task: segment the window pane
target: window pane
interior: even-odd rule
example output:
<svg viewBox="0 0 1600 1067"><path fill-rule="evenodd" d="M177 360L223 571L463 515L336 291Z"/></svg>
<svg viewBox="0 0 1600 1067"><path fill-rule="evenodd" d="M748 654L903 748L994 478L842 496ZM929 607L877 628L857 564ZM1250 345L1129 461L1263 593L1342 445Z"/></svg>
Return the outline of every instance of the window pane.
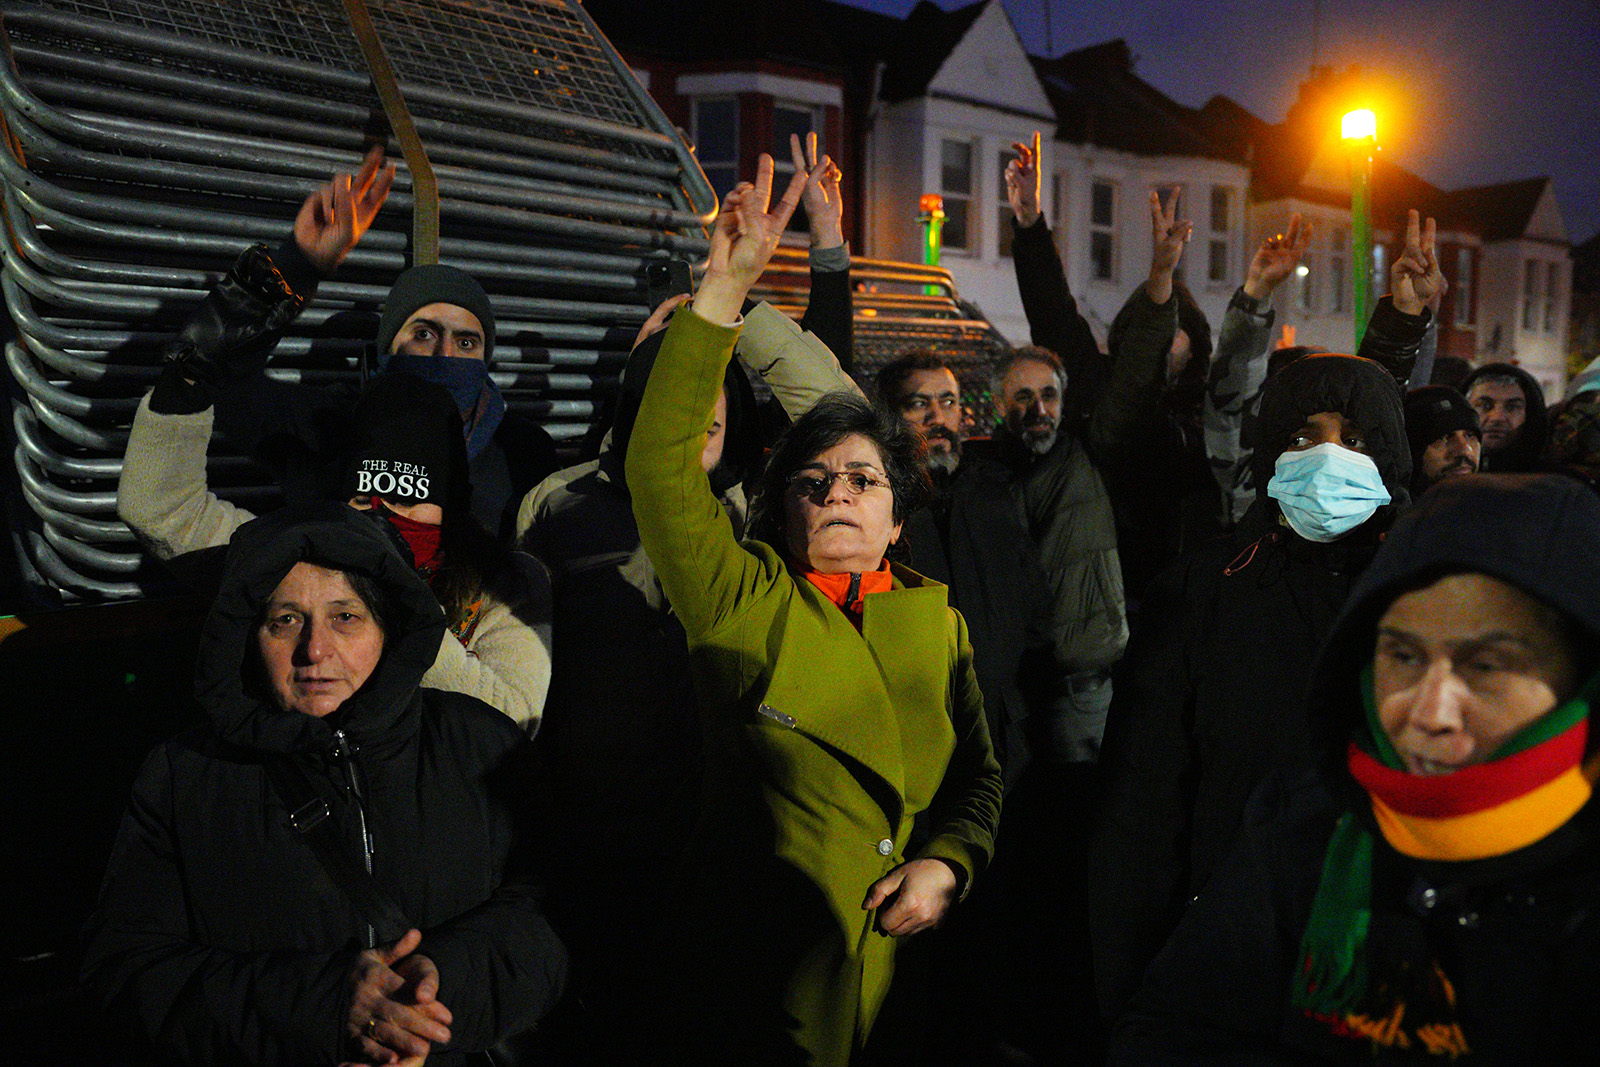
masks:
<svg viewBox="0 0 1600 1067"><path fill-rule="evenodd" d="M1094 278L1102 280L1114 280L1114 243L1111 233L1100 230L1093 230L1090 236L1091 243L1090 252Z"/></svg>
<svg viewBox="0 0 1600 1067"><path fill-rule="evenodd" d="M1000 257L1010 257L1012 253L1015 216L1008 204L997 209L997 233Z"/></svg>
<svg viewBox="0 0 1600 1067"><path fill-rule="evenodd" d="M1552 332L1556 327L1559 279L1559 265L1555 263L1547 263L1545 302L1544 329Z"/></svg>
<svg viewBox="0 0 1600 1067"><path fill-rule="evenodd" d="M1340 312L1347 310L1346 295L1345 262L1342 257L1334 257L1330 262L1330 286L1333 311Z"/></svg>
<svg viewBox="0 0 1600 1067"><path fill-rule="evenodd" d="M790 139L791 134L799 136L804 149L807 134L815 129L814 113L811 109L779 105L774 105L774 140L771 152L778 167L786 173L793 172Z"/></svg>
<svg viewBox="0 0 1600 1067"><path fill-rule="evenodd" d="M695 101L695 131L697 155L703 166L713 163L737 163L737 100L732 98Z"/></svg>
<svg viewBox="0 0 1600 1067"><path fill-rule="evenodd" d="M1230 190L1225 187L1213 187L1211 193L1210 216L1210 228L1216 232L1224 232L1230 229Z"/></svg>
<svg viewBox="0 0 1600 1067"><path fill-rule="evenodd" d="M941 175L941 187L947 193L970 194L972 190L972 148L971 143L947 140L942 142L941 155L942 166Z"/></svg>
<svg viewBox="0 0 1600 1067"><path fill-rule="evenodd" d="M722 165L703 165L703 169L719 201L737 184L737 166L732 163Z"/></svg>
<svg viewBox="0 0 1600 1067"><path fill-rule="evenodd" d="M944 202L945 220L942 233L944 248L966 250L969 246L968 219L968 201L964 199L952 198L947 197Z"/></svg>
<svg viewBox="0 0 1600 1067"><path fill-rule="evenodd" d="M1114 226L1115 204L1115 187L1112 183L1096 181L1092 186L1092 200L1091 221L1095 226Z"/></svg>
<svg viewBox="0 0 1600 1067"><path fill-rule="evenodd" d="M1224 240L1212 240L1209 245L1208 280L1212 282L1226 282L1228 278L1228 243Z"/></svg>
<svg viewBox="0 0 1600 1067"><path fill-rule="evenodd" d="M1454 322L1459 325L1468 325L1472 320L1473 291L1472 256L1470 248L1457 248L1455 288L1450 298L1454 301Z"/></svg>

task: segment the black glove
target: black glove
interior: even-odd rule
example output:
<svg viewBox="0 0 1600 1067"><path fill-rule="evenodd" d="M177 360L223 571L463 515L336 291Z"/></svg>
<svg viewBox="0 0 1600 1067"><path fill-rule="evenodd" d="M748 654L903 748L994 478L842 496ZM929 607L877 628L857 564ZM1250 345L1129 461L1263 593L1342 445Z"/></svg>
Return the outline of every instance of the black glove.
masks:
<svg viewBox="0 0 1600 1067"><path fill-rule="evenodd" d="M208 293L188 322L162 352L169 376L191 380L211 399L228 386L260 372L282 332L303 308L307 297L296 293L276 266L265 244L256 244L241 254L222 281Z"/></svg>

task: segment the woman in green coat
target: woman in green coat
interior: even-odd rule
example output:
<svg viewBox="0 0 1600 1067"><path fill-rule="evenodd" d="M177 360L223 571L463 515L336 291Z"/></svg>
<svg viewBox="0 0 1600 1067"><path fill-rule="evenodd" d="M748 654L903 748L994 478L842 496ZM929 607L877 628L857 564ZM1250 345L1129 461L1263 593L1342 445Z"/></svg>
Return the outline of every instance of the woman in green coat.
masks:
<svg viewBox="0 0 1600 1067"><path fill-rule="evenodd" d="M861 1050L891 980L895 939L936 925L990 856L1002 792L963 621L947 604L946 588L883 559L921 485L920 443L897 418L841 396L827 398L790 428L775 449L754 501L751 542L739 543L710 489L700 463L746 291L764 269L804 184L801 172L770 214L771 160L763 155L756 185L743 184L728 195L715 228L707 274L691 306L675 314L643 398L627 456L627 476L641 540L688 635L701 711L706 766L703 814L668 896L643 1038L660 1062L844 1065ZM913 847L913 821L927 824Z"/></svg>

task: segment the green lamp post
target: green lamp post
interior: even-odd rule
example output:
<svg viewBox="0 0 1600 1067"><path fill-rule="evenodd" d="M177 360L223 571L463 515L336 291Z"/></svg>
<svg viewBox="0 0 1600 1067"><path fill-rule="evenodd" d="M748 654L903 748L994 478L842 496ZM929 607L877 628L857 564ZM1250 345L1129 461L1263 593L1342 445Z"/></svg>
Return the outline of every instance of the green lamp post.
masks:
<svg viewBox="0 0 1600 1067"><path fill-rule="evenodd" d="M919 213L917 220L923 231L923 261L925 265L939 266L942 248L942 229L946 216L943 210L942 196L930 193L921 195L919 202ZM939 286L930 284L925 286L925 295L938 295Z"/></svg>
<svg viewBox="0 0 1600 1067"><path fill-rule="evenodd" d="M1344 114L1341 123L1341 135L1349 153L1351 184L1352 254L1356 267L1353 273L1354 350L1359 350L1372 308L1373 243L1370 188L1373 156L1376 150L1376 132L1375 115L1371 110L1361 109Z"/></svg>

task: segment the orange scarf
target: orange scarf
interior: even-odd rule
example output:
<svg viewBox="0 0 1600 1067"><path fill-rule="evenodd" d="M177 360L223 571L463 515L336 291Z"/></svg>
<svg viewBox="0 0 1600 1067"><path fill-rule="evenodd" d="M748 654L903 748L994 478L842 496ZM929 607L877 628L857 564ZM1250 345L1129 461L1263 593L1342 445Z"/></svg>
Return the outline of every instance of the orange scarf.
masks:
<svg viewBox="0 0 1600 1067"><path fill-rule="evenodd" d="M883 561L877 570L868 572L825 573L809 570L804 572L805 578L843 611L859 630L865 595L888 591L893 588L893 580L887 561Z"/></svg>

